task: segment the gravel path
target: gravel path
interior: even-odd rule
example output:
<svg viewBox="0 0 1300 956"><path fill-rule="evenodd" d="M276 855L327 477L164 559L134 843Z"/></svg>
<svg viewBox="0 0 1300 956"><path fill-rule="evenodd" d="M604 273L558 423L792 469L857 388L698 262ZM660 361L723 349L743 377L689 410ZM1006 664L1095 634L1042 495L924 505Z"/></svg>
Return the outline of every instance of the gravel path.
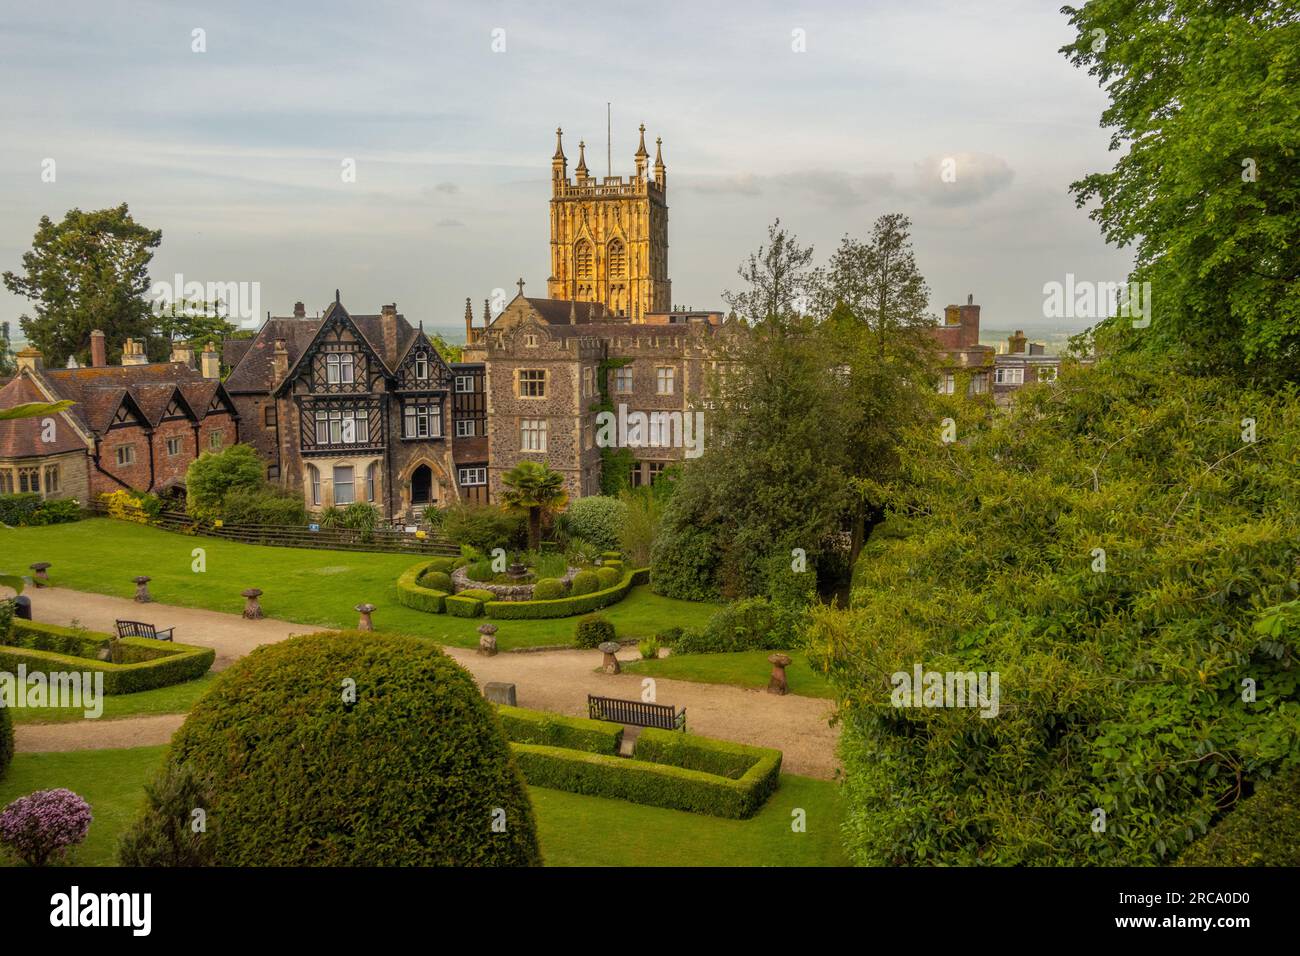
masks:
<svg viewBox="0 0 1300 956"><path fill-rule="evenodd" d="M838 765L835 754L838 729L828 724L834 706L827 700L790 695L777 697L755 689L656 678L656 701L687 709L687 726L693 733L781 749L784 753L783 770L819 778L832 778ZM112 632L117 618L143 619L162 627L175 626L179 642L212 647L218 652L214 669L219 670L260 645L321 629L277 620L248 621L236 615L160 604L140 605L125 599L59 588L30 590L35 620L67 625L74 620L92 630ZM516 684L519 706L586 717L586 694L641 699L643 678L635 675L607 675L597 670L602 656L598 651L567 650L501 654L488 658L462 648L444 649L480 682L503 681ZM26 752L113 748L167 743L185 716L174 714L131 718L15 727L15 749ZM639 656L634 646L620 652L620 660L631 661Z"/></svg>

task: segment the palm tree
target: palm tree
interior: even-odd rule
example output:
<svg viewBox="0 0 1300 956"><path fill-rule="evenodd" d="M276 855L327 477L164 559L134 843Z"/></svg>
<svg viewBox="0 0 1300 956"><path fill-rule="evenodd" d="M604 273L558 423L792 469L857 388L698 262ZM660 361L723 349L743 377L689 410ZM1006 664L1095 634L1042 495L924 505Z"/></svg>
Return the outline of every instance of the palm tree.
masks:
<svg viewBox="0 0 1300 956"><path fill-rule="evenodd" d="M526 511L528 515L529 550L536 551L539 546L543 516L559 511L567 504L568 496L563 475L538 462L524 460L501 476L506 489L502 493L501 499L504 506L512 511Z"/></svg>

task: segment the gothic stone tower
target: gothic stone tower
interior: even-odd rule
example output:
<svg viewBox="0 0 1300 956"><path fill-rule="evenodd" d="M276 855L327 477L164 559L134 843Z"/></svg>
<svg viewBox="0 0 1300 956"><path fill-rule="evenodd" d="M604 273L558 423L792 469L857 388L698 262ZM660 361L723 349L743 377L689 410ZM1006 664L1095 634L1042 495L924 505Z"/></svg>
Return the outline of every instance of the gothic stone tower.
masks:
<svg viewBox="0 0 1300 956"><path fill-rule="evenodd" d="M581 143L575 181L569 181L560 128L552 164L552 199L550 203L551 274L548 280L548 297L552 299L601 302L612 313L640 323L647 312L666 312L671 310L671 295L667 264L667 233L666 172L661 153L661 140L656 140L657 148L652 177L647 175L648 157L642 124L634 176L625 182L623 176L592 177L585 163L585 143Z"/></svg>

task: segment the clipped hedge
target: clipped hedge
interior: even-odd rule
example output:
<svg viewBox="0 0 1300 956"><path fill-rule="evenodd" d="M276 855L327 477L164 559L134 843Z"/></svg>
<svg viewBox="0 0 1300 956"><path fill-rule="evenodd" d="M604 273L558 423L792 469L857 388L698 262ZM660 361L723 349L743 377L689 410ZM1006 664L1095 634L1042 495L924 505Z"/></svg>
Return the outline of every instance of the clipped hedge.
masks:
<svg viewBox="0 0 1300 956"><path fill-rule="evenodd" d="M570 594L575 597L593 593L601 589L600 581L595 572L588 570L582 570L573 576L570 586Z"/></svg>
<svg viewBox="0 0 1300 956"><path fill-rule="evenodd" d="M780 751L721 740L654 728L645 728L638 738L633 758L712 774L735 780L742 779L757 763L764 763L760 774L770 785L767 795L776 789L782 755Z"/></svg>
<svg viewBox="0 0 1300 956"><path fill-rule="evenodd" d="M19 665L24 665L28 674L73 671L104 673L104 694L130 694L172 685L198 678L207 672L215 659L215 649L142 638L126 638L117 643L124 663L115 663L97 660L96 653L109 646L111 639L108 635L80 632L43 623L15 619L7 636L0 636L0 671L16 673ZM44 648L62 648L61 652Z"/></svg>
<svg viewBox="0 0 1300 956"><path fill-rule="evenodd" d="M399 576L396 587L398 602L404 606L429 613L443 613L447 593L426 587L419 583L420 578L427 572L441 569L442 562L453 562L453 558L436 558L423 561L413 566Z"/></svg>
<svg viewBox="0 0 1300 956"><path fill-rule="evenodd" d="M444 593L452 593L453 587L451 576L445 572L434 570L430 570L423 573L419 578L417 582L419 586Z"/></svg>
<svg viewBox="0 0 1300 956"><path fill-rule="evenodd" d="M1300 770L1293 770L1260 784L1252 795L1244 800L1182 854L1176 865L1220 867L1271 866L1300 867Z"/></svg>
<svg viewBox="0 0 1300 956"><path fill-rule="evenodd" d="M572 717L502 705L497 710L508 740L514 743L533 744L593 753L617 754L624 731L623 725L611 722Z"/></svg>
<svg viewBox="0 0 1300 956"><path fill-rule="evenodd" d="M446 596L444 604L446 613L452 616L467 618L477 617L483 614L484 602L472 596L465 596L466 591L459 594Z"/></svg>
<svg viewBox="0 0 1300 956"><path fill-rule="evenodd" d="M753 815L766 801L778 784L782 756L780 751L747 747L753 758L751 765L738 780L707 772L647 761L534 744L512 744L519 766L529 784L588 795L627 800L642 804L742 820ZM692 738L694 744L706 738ZM719 740L707 744L723 744Z"/></svg>
<svg viewBox="0 0 1300 956"><path fill-rule="evenodd" d="M623 574L620 568L607 566L603 566L596 569L595 572L598 582L598 590L603 590L616 586L622 578Z"/></svg>
<svg viewBox="0 0 1300 956"><path fill-rule="evenodd" d="M534 586L533 595L533 600L551 600L562 598L566 593L564 581L554 578L546 578L538 581Z"/></svg>
<svg viewBox="0 0 1300 956"><path fill-rule="evenodd" d="M483 610L489 618L513 620L544 619L573 616L587 613L609 606L623 599L632 587L647 583L649 579L649 569L638 569L629 573L615 586L588 594L549 600L515 601L511 602L499 601L488 602Z"/></svg>
<svg viewBox="0 0 1300 956"><path fill-rule="evenodd" d="M511 866L540 864L535 822L527 790L497 717L470 675L428 641L364 632L311 634L260 647L222 673L173 738L167 762L202 783L210 798L207 858L216 866ZM160 830L170 833L174 820L155 813ZM507 827L500 831L492 825L501 814ZM354 697L339 691L352 682Z"/></svg>

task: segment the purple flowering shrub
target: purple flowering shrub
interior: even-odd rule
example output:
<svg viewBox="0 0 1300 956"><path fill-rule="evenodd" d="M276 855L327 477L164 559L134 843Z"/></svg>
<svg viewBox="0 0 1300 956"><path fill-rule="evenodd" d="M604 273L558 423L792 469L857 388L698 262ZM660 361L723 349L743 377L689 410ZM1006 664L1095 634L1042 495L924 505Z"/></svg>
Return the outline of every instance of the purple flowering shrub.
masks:
<svg viewBox="0 0 1300 956"><path fill-rule="evenodd" d="M0 841L29 866L43 866L86 837L92 819L91 806L81 797L68 789L60 788L35 792L11 802L0 814Z"/></svg>

